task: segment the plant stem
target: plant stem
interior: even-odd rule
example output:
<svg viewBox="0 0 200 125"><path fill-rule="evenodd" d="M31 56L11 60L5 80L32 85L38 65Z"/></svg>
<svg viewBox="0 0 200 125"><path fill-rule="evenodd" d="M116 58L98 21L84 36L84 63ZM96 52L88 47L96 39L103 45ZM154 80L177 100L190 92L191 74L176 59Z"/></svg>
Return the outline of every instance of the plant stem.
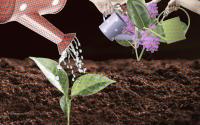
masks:
<svg viewBox="0 0 200 125"><path fill-rule="evenodd" d="M71 100L70 98L67 102L67 125L70 125L70 121L71 109Z"/></svg>
<svg viewBox="0 0 200 125"><path fill-rule="evenodd" d="M131 46L135 51L137 60L138 60L138 54L136 46L137 42L135 40L134 44L136 45L133 45L130 41L129 43Z"/></svg>
<svg viewBox="0 0 200 125"><path fill-rule="evenodd" d="M134 47L136 55L137 61L139 60L137 48ZM135 43L135 46L136 46L137 43Z"/></svg>
<svg viewBox="0 0 200 125"><path fill-rule="evenodd" d="M144 46L140 54L138 61L140 61L143 55L145 49Z"/></svg>
<svg viewBox="0 0 200 125"><path fill-rule="evenodd" d="M135 50L137 61L139 61L138 52L137 48L138 46L139 39L140 35L139 29L137 27L135 28L136 38L137 40L134 42L135 46L134 50L135 48Z"/></svg>

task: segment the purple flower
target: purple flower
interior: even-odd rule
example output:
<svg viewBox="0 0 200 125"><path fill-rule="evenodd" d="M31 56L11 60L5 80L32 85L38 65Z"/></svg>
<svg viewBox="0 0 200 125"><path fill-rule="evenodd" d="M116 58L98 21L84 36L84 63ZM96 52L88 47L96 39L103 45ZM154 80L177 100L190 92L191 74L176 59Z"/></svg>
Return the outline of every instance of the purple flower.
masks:
<svg viewBox="0 0 200 125"><path fill-rule="evenodd" d="M123 15L122 18L125 22L127 25L125 28L124 26L123 33L127 33L132 35L136 34L133 32L135 31L135 27L129 17L125 15Z"/></svg>
<svg viewBox="0 0 200 125"><path fill-rule="evenodd" d="M148 10L151 18L156 18L157 17L159 13L158 12L158 8L157 3L150 3L147 7Z"/></svg>
<svg viewBox="0 0 200 125"><path fill-rule="evenodd" d="M141 36L141 41L138 43L141 45L147 50L145 51L150 51L151 53L155 53L153 52L158 51L159 46L160 42L159 43L160 39L159 38L154 36L152 33L147 30L143 31L141 33L142 38ZM157 27L154 25L152 25L148 28L154 29Z"/></svg>

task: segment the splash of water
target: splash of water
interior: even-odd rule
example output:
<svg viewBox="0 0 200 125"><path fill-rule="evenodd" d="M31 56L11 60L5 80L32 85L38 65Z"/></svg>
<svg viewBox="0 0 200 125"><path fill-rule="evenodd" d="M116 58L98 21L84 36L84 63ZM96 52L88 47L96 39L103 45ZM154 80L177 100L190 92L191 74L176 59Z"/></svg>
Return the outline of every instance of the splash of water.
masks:
<svg viewBox="0 0 200 125"><path fill-rule="evenodd" d="M86 68L84 66L82 52L81 45L77 37L75 37L75 38L71 43L68 48L65 49L61 55L61 57L59 59L59 64L57 68L59 69L63 68L61 67L61 63L65 63L63 64L66 65L69 70L71 70L71 74L73 75L72 81L74 81L76 77L75 73L74 72L74 68L71 64L70 66L70 61L72 58L75 63L75 66L77 69L79 73L84 73L86 72Z"/></svg>

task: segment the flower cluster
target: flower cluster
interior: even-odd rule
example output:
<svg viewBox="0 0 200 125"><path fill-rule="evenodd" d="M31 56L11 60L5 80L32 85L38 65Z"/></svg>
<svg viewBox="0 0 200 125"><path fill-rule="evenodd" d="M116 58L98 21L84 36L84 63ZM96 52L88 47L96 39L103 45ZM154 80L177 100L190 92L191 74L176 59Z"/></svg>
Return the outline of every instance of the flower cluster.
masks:
<svg viewBox="0 0 200 125"><path fill-rule="evenodd" d="M151 51L149 52L154 53L156 50L157 52L160 44L159 40L160 42L160 38L156 37L150 32L147 30L141 32L141 36L142 36L140 41L139 44L143 46L144 49L145 47L146 51ZM149 28L153 30L154 29L157 27L155 25L151 25Z"/></svg>
<svg viewBox="0 0 200 125"><path fill-rule="evenodd" d="M129 17L125 15L122 16L123 19L127 25L125 28L124 26L123 33L127 33L131 35L132 35L136 34L134 33L135 31L135 27Z"/></svg>
<svg viewBox="0 0 200 125"><path fill-rule="evenodd" d="M144 30L140 32L141 39L140 40L139 45L144 46L142 47L146 49L145 50L150 52L153 53L158 50L160 43L160 38L159 38L155 36L150 32L148 30ZM130 34L134 39L135 37L135 27L131 20L130 20L129 16L123 15L122 17L125 22L126 22L127 26L123 28L123 33ZM150 4L149 4L148 8L150 8L149 11L150 14L152 18L156 18L157 14L158 16L157 4L152 4L154 3ZM154 29L156 29L156 25L150 25L149 28L153 30Z"/></svg>
<svg viewBox="0 0 200 125"><path fill-rule="evenodd" d="M154 19L155 18L159 15L158 10L158 8L157 3L150 3L150 5L149 3L147 7L150 17Z"/></svg>

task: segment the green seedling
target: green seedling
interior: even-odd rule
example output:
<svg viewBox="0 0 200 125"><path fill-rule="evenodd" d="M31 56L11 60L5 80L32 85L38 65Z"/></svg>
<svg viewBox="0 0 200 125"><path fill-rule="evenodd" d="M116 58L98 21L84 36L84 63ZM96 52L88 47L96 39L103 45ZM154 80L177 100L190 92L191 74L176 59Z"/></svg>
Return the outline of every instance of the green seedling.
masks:
<svg viewBox="0 0 200 125"><path fill-rule="evenodd" d="M57 67L59 66L57 62L53 60L45 58L42 58L30 57L37 65L43 73L47 78L51 84L57 88L63 95L60 99L60 106L67 118L67 125L70 125L71 106L72 99L76 97L77 96L86 96L95 94L102 90L108 86L113 83L115 83L115 81L110 79L105 76L96 74L85 74L77 78L74 82L71 88L69 86L69 80L68 75L62 67Z"/></svg>

